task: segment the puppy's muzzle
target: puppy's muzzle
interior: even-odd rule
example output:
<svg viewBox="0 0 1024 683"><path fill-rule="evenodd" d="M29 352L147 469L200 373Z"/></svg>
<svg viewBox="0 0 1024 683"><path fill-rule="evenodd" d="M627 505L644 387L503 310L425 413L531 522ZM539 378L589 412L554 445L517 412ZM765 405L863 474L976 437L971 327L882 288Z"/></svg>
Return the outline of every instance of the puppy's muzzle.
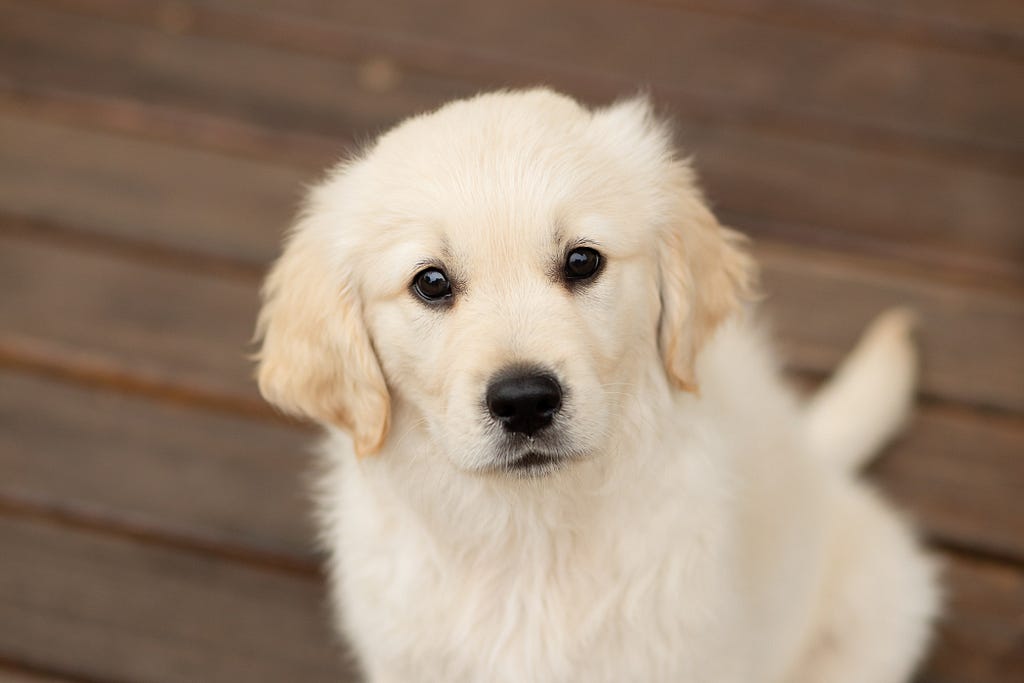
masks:
<svg viewBox="0 0 1024 683"><path fill-rule="evenodd" d="M491 415L508 433L532 436L551 424L562 404L562 387L551 375L531 370L518 369L500 374L489 383L486 394L486 404Z"/></svg>

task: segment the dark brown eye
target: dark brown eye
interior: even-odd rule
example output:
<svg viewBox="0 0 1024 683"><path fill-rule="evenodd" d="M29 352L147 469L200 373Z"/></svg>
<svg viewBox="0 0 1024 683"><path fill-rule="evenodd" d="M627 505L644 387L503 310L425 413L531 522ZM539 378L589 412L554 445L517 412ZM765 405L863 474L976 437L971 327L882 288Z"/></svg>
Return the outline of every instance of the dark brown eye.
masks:
<svg viewBox="0 0 1024 683"><path fill-rule="evenodd" d="M601 255L595 250L588 247L577 247L569 252L567 256L564 269L564 273L567 280L574 281L584 280L593 277L597 272L601 264Z"/></svg>
<svg viewBox="0 0 1024 683"><path fill-rule="evenodd" d="M445 273L437 268L429 268L422 271L415 276L413 283L414 290L420 297L429 302L441 302L451 298L451 284Z"/></svg>

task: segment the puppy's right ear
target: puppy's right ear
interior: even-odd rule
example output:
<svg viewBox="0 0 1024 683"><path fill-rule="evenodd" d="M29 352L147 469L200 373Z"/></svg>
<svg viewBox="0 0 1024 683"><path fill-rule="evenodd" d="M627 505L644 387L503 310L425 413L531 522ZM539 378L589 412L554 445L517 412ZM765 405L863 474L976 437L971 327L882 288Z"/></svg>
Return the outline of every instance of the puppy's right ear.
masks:
<svg viewBox="0 0 1024 683"><path fill-rule="evenodd" d="M678 389L694 393L699 391L695 367L698 354L722 322L740 308L743 301L752 299L758 270L747 250L747 240L743 235L720 225L703 201L694 185L690 170L682 161L674 161L665 174L675 207L662 231L659 258L660 295L662 306L659 335L659 343L667 376Z"/></svg>
<svg viewBox="0 0 1024 683"><path fill-rule="evenodd" d="M367 455L379 450L387 433L390 413L389 393L363 320L361 303L341 263L333 263L327 229L310 216L300 221L291 233L283 253L268 276L263 289L263 304L257 324L256 338L262 342L258 357L258 383L264 398L287 413L342 427L352 436L357 455Z"/></svg>
<svg viewBox="0 0 1024 683"><path fill-rule="evenodd" d="M740 307L742 301L752 298L757 276L756 267L746 248L746 239L738 233L720 225L704 202L689 164L677 156L669 127L653 115L651 101L642 96L595 111L595 122L602 127L602 141L616 149L620 162L655 193L646 203L650 206L660 206L658 245L659 296L662 309L659 324L659 346L668 379L679 389L697 394L696 360L699 352L720 324Z"/></svg>

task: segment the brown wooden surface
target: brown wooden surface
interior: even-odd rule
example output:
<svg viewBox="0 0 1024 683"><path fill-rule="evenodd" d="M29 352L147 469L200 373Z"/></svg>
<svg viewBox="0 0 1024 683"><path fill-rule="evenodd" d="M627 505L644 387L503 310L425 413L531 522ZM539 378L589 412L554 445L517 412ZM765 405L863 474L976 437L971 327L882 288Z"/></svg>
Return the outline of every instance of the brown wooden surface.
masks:
<svg viewBox="0 0 1024 683"><path fill-rule="evenodd" d="M21 664L16 664L9 662L2 662L0 665L0 679L7 683L69 683L71 679L64 677L60 677L52 672L45 673L37 669Z"/></svg>
<svg viewBox="0 0 1024 683"><path fill-rule="evenodd" d="M331 637L304 495L314 433L278 417L257 398L248 360L258 281L306 184L342 153L407 115L485 87L549 83L594 103L649 88L677 126L723 219L757 237L769 313L790 367L804 380L820 381L875 313L892 304L909 304L921 314L922 404L909 430L869 473L918 523L947 566L950 605L933 656L919 679L933 683L1011 683L1024 677L1024 156L1024 6L1012 0L634 0L423 3L385 0L0 0L0 681L50 682L353 680L352 669Z"/></svg>
<svg viewBox="0 0 1024 683"><path fill-rule="evenodd" d="M590 99L609 98L636 89L613 83L586 89L573 74L562 78L521 76L504 61L467 83L455 83L393 34L397 29L380 17L382 37L373 32L359 40L345 32L324 46L347 46L345 54L357 66L329 61L317 48L317 33L332 25L319 21L270 21L266 13L221 16L221 3L211 17L206 7L176 4L182 13L180 31L169 36L143 21L148 17L159 25L163 3L99 1L71 4L89 15L80 18L56 14L45 5L68 3L46 0L43 7L8 4L12 20L4 60L12 63L6 96L12 108L23 97L96 101L136 99L146 104L241 120L256 152L303 164L312 174L354 138L358 139L413 112L485 86L548 81ZM767 127L716 112L704 117L667 94L658 101L684 115L679 137L698 158L710 196L729 219L754 235L816 243L890 256L985 278L1024 282L1023 249L1018 220L1024 209L1024 163L993 165L980 158L923 154L898 147L909 139L901 128L889 131L898 145L878 145L885 130L867 130L851 138L841 131L819 131L797 118L789 128ZM1012 68L1004 81L985 73L975 79L1024 93L1022 70ZM1019 163L1024 140L1003 136L1008 158ZM467 51L455 64L479 64L482 58L464 41L454 48ZM495 35L492 48L516 39L490 26ZM903 95L905 89L872 81L870 86ZM205 36L226 31L233 40L216 43ZM869 80L877 69L861 64L860 80ZM1010 112L999 109L989 115L1015 123ZM719 73L722 88L732 92L733 78ZM734 115L749 108L731 102L726 110ZM796 75L817 63L797 60ZM948 92L947 84L930 84L917 87ZM992 147L981 142L962 145L976 151ZM839 65L816 77L829 82ZM802 86L812 76L788 76ZM935 145L950 138L939 134L928 140ZM229 139L225 144L245 147L245 140ZM267 47L283 44L304 54ZM374 64L392 76L374 76ZM876 125L893 128L892 119L881 119ZM516 17L533 5L517 4ZM652 82L640 74L631 83ZM132 70L115 68L129 60ZM779 91L761 83L777 99ZM373 7L390 7L390 3L368 3ZM848 98L851 90L835 85ZM296 130L314 138L293 136Z"/></svg>
<svg viewBox="0 0 1024 683"><path fill-rule="evenodd" d="M227 560L45 522L8 518L0 520L0 543L5 549L5 561L0 564L0 604L3 610L2 646L7 657L52 664L55 668L113 680L252 681L338 681L344 673L342 654L332 643L326 624L321 582Z"/></svg>
<svg viewBox="0 0 1024 683"><path fill-rule="evenodd" d="M160 402L144 401L102 388L80 386L8 371L0 373L0 448L4 453L4 476L0 484L0 499L27 509L47 509L100 522L118 524L126 530L214 548L225 547L260 558L306 568L313 566L311 525L306 520L305 474L313 444L312 432L233 415Z"/></svg>

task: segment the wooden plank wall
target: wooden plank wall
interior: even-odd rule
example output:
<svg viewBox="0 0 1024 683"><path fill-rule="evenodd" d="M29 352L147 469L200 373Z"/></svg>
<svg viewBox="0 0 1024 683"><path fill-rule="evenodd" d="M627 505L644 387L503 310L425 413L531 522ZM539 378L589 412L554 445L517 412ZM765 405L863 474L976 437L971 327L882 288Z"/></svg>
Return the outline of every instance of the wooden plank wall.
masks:
<svg viewBox="0 0 1024 683"><path fill-rule="evenodd" d="M921 313L924 366L921 407L911 429L871 473L914 517L947 566L949 608L934 655L920 678L935 683L1011 683L1024 675L1024 82L1024 4L1008 0L589 0L486 2L366 0L0 0L0 679L15 681L353 681L352 663L330 635L303 492L311 430L276 417L257 397L247 359L258 283L306 184L352 146L412 113L482 89L547 83L595 104L646 88L678 127L720 215L755 238L778 334L795 377L813 384L834 365L874 313L894 303L910 304Z"/></svg>

